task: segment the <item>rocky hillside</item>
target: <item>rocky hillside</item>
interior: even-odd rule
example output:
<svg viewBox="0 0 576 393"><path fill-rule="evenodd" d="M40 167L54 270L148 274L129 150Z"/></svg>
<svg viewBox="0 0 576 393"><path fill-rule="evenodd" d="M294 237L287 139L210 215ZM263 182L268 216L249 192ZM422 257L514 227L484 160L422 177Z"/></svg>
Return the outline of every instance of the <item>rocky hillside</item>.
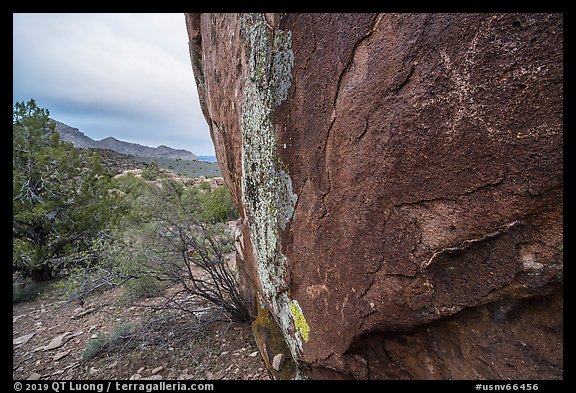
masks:
<svg viewBox="0 0 576 393"><path fill-rule="evenodd" d="M154 314L150 306L160 304L165 301L165 297L145 298L146 307L127 306L121 302L122 287L104 291L87 299L85 304L64 301L55 296L44 295L33 301L18 303L13 306L13 379L24 380L93 380L98 379L141 380L163 380L269 379L251 336L250 327L242 323L218 322L209 326L204 326L182 313L163 315ZM83 356L88 349L97 347L98 341L123 327L139 326L138 334L119 341L105 351L87 359ZM175 291L168 287L167 292L171 294Z"/></svg>
<svg viewBox="0 0 576 393"><path fill-rule="evenodd" d="M224 175L243 216L237 250L245 296L252 303L253 329L262 356L274 378L435 379L563 379L563 190L563 23L562 14L186 14L192 66L201 103ZM272 360L281 353L287 357L282 368L272 369Z"/></svg>
<svg viewBox="0 0 576 393"><path fill-rule="evenodd" d="M133 156L121 153L106 149L100 149L92 148L88 150L97 152L101 160L104 167L108 168L112 173L116 174L121 173L127 170L134 169L142 169L146 168L146 164L140 162Z"/></svg>
<svg viewBox="0 0 576 393"><path fill-rule="evenodd" d="M94 140L87 136L78 129L67 125L59 121L53 120L56 124L56 131L60 133L61 139L72 143L75 147L84 148L89 148L108 149L117 152L129 155L143 157L162 158L188 160L198 160L198 157L189 151L182 149L174 149L164 145L154 148L133 143L122 141L112 137L105 138L99 141Z"/></svg>

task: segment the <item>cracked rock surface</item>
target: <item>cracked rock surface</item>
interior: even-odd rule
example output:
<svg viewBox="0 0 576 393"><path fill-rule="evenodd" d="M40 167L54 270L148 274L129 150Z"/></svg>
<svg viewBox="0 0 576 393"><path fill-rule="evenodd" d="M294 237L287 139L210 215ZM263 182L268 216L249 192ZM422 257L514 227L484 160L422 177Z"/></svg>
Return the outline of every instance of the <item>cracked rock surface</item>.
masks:
<svg viewBox="0 0 576 393"><path fill-rule="evenodd" d="M563 22L560 14L312 14L186 14L191 58L203 112L206 117L222 172L242 213L243 225L237 237L237 256L243 289L255 317L259 307L271 311L271 320L281 327L256 336L261 353L285 340L283 352L295 362L297 371L277 378L534 379L562 379L563 151ZM290 188L289 198L279 192L264 194L270 175ZM264 161L253 158L256 152L271 151ZM270 272L280 272L271 285Z"/></svg>

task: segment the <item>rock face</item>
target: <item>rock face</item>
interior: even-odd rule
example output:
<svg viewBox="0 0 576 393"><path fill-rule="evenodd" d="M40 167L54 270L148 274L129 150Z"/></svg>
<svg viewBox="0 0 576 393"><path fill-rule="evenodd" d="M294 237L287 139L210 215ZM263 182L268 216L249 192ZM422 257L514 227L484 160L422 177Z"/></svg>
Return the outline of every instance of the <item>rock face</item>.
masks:
<svg viewBox="0 0 576 393"><path fill-rule="evenodd" d="M275 378L521 378L525 379L562 378L563 148L563 16L554 14L443 15L439 14L186 14L192 64L204 116L208 122L225 181L229 185L242 215L237 258L245 295L255 317L254 331L266 365L277 352L289 354L281 375L269 367Z"/></svg>

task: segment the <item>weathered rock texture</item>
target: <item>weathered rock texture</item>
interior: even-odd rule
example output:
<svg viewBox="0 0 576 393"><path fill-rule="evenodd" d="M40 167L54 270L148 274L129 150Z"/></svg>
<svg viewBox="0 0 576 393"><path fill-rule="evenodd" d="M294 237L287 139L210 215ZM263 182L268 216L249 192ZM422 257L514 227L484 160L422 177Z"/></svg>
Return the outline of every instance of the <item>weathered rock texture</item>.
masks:
<svg viewBox="0 0 576 393"><path fill-rule="evenodd" d="M190 14L186 16L192 64L204 115L207 120L225 180L230 187L243 217L237 257L247 299L256 318L253 330L267 363L279 352L292 358L275 377L355 378L562 378L562 328L563 28L562 15L504 14L495 15L359 14Z"/></svg>

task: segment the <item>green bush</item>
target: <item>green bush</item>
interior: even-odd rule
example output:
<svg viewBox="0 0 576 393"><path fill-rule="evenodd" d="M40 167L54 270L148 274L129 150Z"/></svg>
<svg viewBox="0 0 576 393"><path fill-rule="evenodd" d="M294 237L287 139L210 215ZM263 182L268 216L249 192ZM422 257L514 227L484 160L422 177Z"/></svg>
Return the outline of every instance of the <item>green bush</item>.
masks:
<svg viewBox="0 0 576 393"><path fill-rule="evenodd" d="M130 303L142 298L148 298L162 295L165 286L163 283L153 276L149 274L145 274L140 277L129 280L124 285L124 290L121 298L121 302Z"/></svg>
<svg viewBox="0 0 576 393"><path fill-rule="evenodd" d="M152 181L157 179L160 174L160 170L156 161L157 160L152 160L152 161L147 167L147 168L142 171L142 177L146 180Z"/></svg>
<svg viewBox="0 0 576 393"><path fill-rule="evenodd" d="M185 290L194 296L202 297L227 313L233 320L246 321L249 317L238 288L237 278L226 262L225 254L234 250L234 234L225 222L238 216L227 186L204 190L197 186L187 185L172 179L162 179L161 187L145 180L123 175L111 182L111 186L122 193L116 202L123 210L122 219L102 244L89 266L83 265L76 269L68 268L69 276L67 282L69 298L84 297L96 289L112 285L122 285L123 293L119 301L123 304L130 304L143 297L161 296L166 286L176 283L187 283L200 278L197 274L203 274L201 280L195 281L197 285L186 286ZM103 344L96 341L93 345L96 349ZM177 305L186 309L185 301Z"/></svg>
<svg viewBox="0 0 576 393"><path fill-rule="evenodd" d="M197 186L186 186L180 182L164 178L161 188L149 183L144 193L139 194L127 193L126 200L131 200L131 213L124 216L122 234L125 244L126 255L122 258L116 258L116 263L121 263L125 267L124 274L131 278L124 284L125 292L122 302L133 301L142 296L155 296L160 294L164 284L185 283L200 278L195 276L200 268L206 276L195 282L197 285L186 286L185 290L196 296L202 297L228 312L234 320L247 320L248 316L233 273L229 269L224 255L234 249L234 234L224 222L238 216L227 187L219 187L212 191L203 191Z"/></svg>
<svg viewBox="0 0 576 393"><path fill-rule="evenodd" d="M17 284L13 284L13 303L17 303L21 302L30 301L36 299L42 292L42 288L35 283L31 283L23 287Z"/></svg>
<svg viewBox="0 0 576 393"><path fill-rule="evenodd" d="M57 289L58 281L51 281L35 282L27 278L24 282L18 282L20 283L13 282L13 303L25 302L34 300L42 296L50 296L56 293Z"/></svg>
<svg viewBox="0 0 576 393"><path fill-rule="evenodd" d="M197 185L198 189L203 190L201 191L209 192L211 189L210 183L206 181L202 181Z"/></svg>
<svg viewBox="0 0 576 393"><path fill-rule="evenodd" d="M237 219L239 215L235 207L229 190L227 186L223 185L218 187L213 191L201 196L202 200L201 207L202 205L202 217L204 221L211 223L224 222Z"/></svg>

